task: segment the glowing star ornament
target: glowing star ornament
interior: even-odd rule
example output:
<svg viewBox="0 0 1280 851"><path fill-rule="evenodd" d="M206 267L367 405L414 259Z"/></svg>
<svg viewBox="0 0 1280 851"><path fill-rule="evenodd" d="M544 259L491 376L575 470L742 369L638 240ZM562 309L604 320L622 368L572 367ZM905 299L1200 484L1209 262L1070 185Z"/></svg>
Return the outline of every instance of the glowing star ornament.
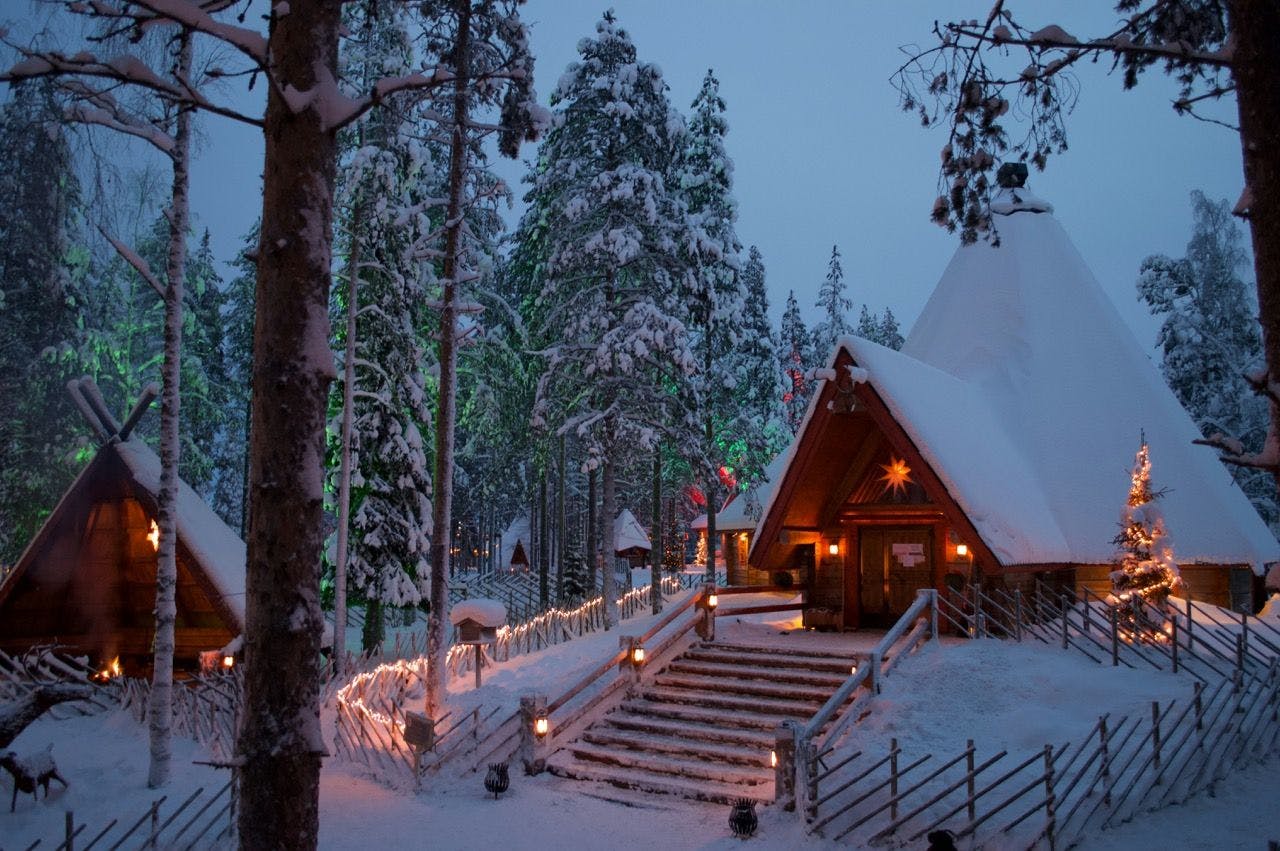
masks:
<svg viewBox="0 0 1280 851"><path fill-rule="evenodd" d="M880 481L885 482L884 490L896 494L900 492L905 493L907 485L911 483L910 474L911 470L903 459L891 458L890 463L885 465L880 465L885 472L884 476L880 477Z"/></svg>

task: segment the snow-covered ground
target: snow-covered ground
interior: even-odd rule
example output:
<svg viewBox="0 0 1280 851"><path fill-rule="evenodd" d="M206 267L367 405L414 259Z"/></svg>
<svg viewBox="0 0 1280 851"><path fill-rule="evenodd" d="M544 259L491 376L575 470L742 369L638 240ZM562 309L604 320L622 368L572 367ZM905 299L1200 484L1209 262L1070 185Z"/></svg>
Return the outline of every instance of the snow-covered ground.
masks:
<svg viewBox="0 0 1280 851"><path fill-rule="evenodd" d="M485 794L480 773L433 779L420 794L388 788L359 767L329 759L321 777L321 846L333 849L383 847L570 849L618 848L711 849L740 847L727 826L728 807L624 792L544 775L527 778L513 766L511 788L499 801ZM1080 655L1037 644L1017 644L988 640L931 646L897 668L858 734L863 747L880 748L895 736L905 752L957 753L971 737L980 751L1032 749L1080 737L1102 713L1141 712L1154 699L1183 698L1191 692L1189 680L1171 674L1099 667ZM158 795L146 787L146 732L125 715L112 714L58 721L46 717L27 729L12 746L19 752L39 749L54 741L57 761L72 785L33 805L30 796L19 796L16 814L0 810L0 848L25 848L37 839L56 846L66 808L93 833L113 817L132 823ZM1085 849L1265 847L1267 839L1280 839L1273 815L1274 762L1243 771L1219 785L1216 796L1154 813L1083 842ZM477 692L466 679L452 683L451 698L456 707L511 705L520 694L536 689L553 695L618 648L618 634L643 632L652 618L628 620L620 630L589 635L490 669L484 687ZM792 645L810 641L862 650L873 645L875 634L817 635L796 630L794 619L775 615L721 619L718 636L727 641ZM191 764L203 756L193 744L176 741L174 782L165 791L172 805L200 786L215 790L226 782L226 772ZM796 816L765 808L753 845L758 848L837 847L805 834ZM0 774L0 802L9 795L8 774Z"/></svg>

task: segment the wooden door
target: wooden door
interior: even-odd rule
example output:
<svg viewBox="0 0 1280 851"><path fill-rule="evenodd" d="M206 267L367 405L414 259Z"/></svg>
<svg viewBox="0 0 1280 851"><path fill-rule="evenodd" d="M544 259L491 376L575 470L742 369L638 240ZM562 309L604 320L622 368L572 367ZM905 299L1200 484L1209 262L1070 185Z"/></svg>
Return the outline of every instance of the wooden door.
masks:
<svg viewBox="0 0 1280 851"><path fill-rule="evenodd" d="M933 587L933 533L931 527L864 527L859 534L859 589L860 623L869 626L889 626L910 607L918 589Z"/></svg>

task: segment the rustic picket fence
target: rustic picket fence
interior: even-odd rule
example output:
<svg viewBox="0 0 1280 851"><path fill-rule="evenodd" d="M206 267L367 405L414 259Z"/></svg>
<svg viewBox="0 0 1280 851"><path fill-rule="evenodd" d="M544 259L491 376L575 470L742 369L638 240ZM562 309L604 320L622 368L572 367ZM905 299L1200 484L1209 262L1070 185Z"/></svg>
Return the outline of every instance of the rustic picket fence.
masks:
<svg viewBox="0 0 1280 851"><path fill-rule="evenodd" d="M66 811L63 833L48 840L38 840L26 847L26 851L48 848L58 851L89 851L99 847L105 851L167 849L222 849L235 847L235 793L234 778L217 789L198 788L181 803L166 811L167 795L157 799L141 816L131 820L113 818L89 838L89 828L86 822L77 825L73 811Z"/></svg>
<svg viewBox="0 0 1280 851"><path fill-rule="evenodd" d="M406 719L404 707L425 695L426 659L417 657L379 663L360 671L331 695L336 711L335 751L338 757L362 764L380 778L397 787L417 783L422 773L436 770L452 758L465 752L488 732L500 707L478 707L457 718L449 714L436 721L435 747L427 754L418 754L405 740ZM548 611L524 623L501 628L496 641L481 650L481 666L496 664L600 630L604 625L603 599L598 597L574 609ZM651 610L652 603L650 584L631 589L616 600L622 620ZM475 670L475 646L456 643L451 646L445 661L450 675L461 677ZM659 586L664 597L681 592L687 583L678 575L663 578Z"/></svg>
<svg viewBox="0 0 1280 851"><path fill-rule="evenodd" d="M197 676L175 682L172 692L173 734L200 743L215 760L230 760L233 756L244 696L244 680L242 670L238 669ZM141 725L146 725L149 716L151 681L139 678L121 678L118 682L120 707L127 712Z"/></svg>
<svg viewBox="0 0 1280 851"><path fill-rule="evenodd" d="M821 761L817 795L805 808L810 830L828 838L873 845L916 845L931 831L944 828L983 845L1070 848L1088 834L1122 824L1137 815L1178 803L1209 789L1231 772L1272 755L1280 738L1280 666L1273 664L1264 674L1224 679L1210 689L1196 681L1192 697L1184 702L1152 703L1150 715L1101 716L1087 736L1075 743L1051 744L1018 758L1003 750L983 757L970 740L967 749L947 759L904 754L893 740L887 753L867 755L857 748L856 736L850 736Z"/></svg>
<svg viewBox="0 0 1280 851"><path fill-rule="evenodd" d="M10 655L0 650L0 702L13 702L23 698L37 688L44 685L75 684L87 686L90 691L85 699L58 704L47 710L49 715L58 720L82 715L93 714L109 707L114 701L113 684L94 682L93 677L96 672L88 663L87 659L66 654L56 645L38 645L23 653Z"/></svg>

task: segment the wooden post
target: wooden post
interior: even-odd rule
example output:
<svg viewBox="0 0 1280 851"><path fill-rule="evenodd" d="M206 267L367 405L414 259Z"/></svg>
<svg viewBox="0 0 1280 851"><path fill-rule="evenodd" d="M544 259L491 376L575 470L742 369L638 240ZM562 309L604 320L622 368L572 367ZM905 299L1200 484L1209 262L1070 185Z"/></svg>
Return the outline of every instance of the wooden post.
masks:
<svg viewBox="0 0 1280 851"><path fill-rule="evenodd" d="M891 809L891 819L896 821L898 817L898 809L899 803L898 799L899 783L898 758L898 740L895 738L891 738L890 767L890 787Z"/></svg>
<svg viewBox="0 0 1280 851"><path fill-rule="evenodd" d="M535 775L541 773L545 768L546 759L549 753L552 734L550 730L544 735L536 735L535 724L537 718L546 718L548 701L546 695L535 694L521 696L519 707L519 755L527 775Z"/></svg>
<svg viewBox="0 0 1280 851"><path fill-rule="evenodd" d="M63 848L67 851L74 851L73 843L75 834L74 829L74 816L71 810L65 811L65 841Z"/></svg>
<svg viewBox="0 0 1280 851"><path fill-rule="evenodd" d="M1015 588L1014 593L1015 617L1015 632L1016 640L1021 642L1023 638L1023 618L1022 597L1020 589Z"/></svg>
<svg viewBox="0 0 1280 851"><path fill-rule="evenodd" d="M1236 669L1234 673L1234 681L1233 688L1237 693L1241 690L1243 679L1244 658L1245 650L1243 635L1236 634Z"/></svg>
<svg viewBox="0 0 1280 851"><path fill-rule="evenodd" d="M873 694L881 694L881 686L882 654L878 648L869 654L869 661L872 667L870 677L871 683L871 687Z"/></svg>
<svg viewBox="0 0 1280 851"><path fill-rule="evenodd" d="M481 670L483 653L481 644L478 643L474 645L475 653L475 685L476 689L481 688Z"/></svg>
<svg viewBox="0 0 1280 851"><path fill-rule="evenodd" d="M1152 701L1152 729L1153 763L1155 774L1153 785L1159 785L1161 781L1161 740L1160 717L1160 706L1159 701Z"/></svg>
<svg viewBox="0 0 1280 851"><path fill-rule="evenodd" d="M1101 762L1100 775L1103 780L1104 786L1103 804L1109 807L1111 802L1109 776L1110 778L1110 761L1106 715L1100 717L1099 721L1100 755Z"/></svg>
<svg viewBox="0 0 1280 851"><path fill-rule="evenodd" d="M982 621L983 617L981 603L982 605L982 596L980 588L976 585L972 586L974 595L974 624L971 633L973 637L978 638L982 637Z"/></svg>
<svg viewBox="0 0 1280 851"><path fill-rule="evenodd" d="M703 615L697 623L696 628L697 633L702 640L709 643L715 641L715 622L716 608L709 605L709 600L716 592L716 587L712 582L703 584L702 596L697 605L703 610Z"/></svg>
<svg viewBox="0 0 1280 851"><path fill-rule="evenodd" d="M1110 609L1111 645L1113 667L1117 667L1119 663L1119 642L1118 619L1118 611L1113 605Z"/></svg>
<svg viewBox="0 0 1280 851"><path fill-rule="evenodd" d="M1045 802L1046 820L1045 835L1049 845L1050 851L1055 851L1056 847L1055 837L1056 829L1056 805L1053 787L1054 778L1053 749L1051 745L1046 744L1044 749L1046 797Z"/></svg>
<svg viewBox="0 0 1280 851"><path fill-rule="evenodd" d="M159 813L160 799L152 803L150 814L150 829L146 847L153 849L157 847L157 842L159 830Z"/></svg>
<svg viewBox="0 0 1280 851"><path fill-rule="evenodd" d="M619 673L628 679L629 683L628 692L634 691L640 684L640 675L642 664L635 663L635 653L639 646L638 636L628 635L619 635L619 647L626 651L626 656L619 664Z"/></svg>
<svg viewBox="0 0 1280 851"><path fill-rule="evenodd" d="M1065 596L1061 599L1062 611L1062 649L1067 649L1069 645L1069 617L1070 607Z"/></svg>
<svg viewBox="0 0 1280 851"><path fill-rule="evenodd" d="M975 796L976 788L974 740L970 738L967 742L967 755L966 759L967 777L967 810L969 823L972 824L976 818L976 801Z"/></svg>
<svg viewBox="0 0 1280 851"><path fill-rule="evenodd" d="M794 720L784 720L774 730L774 754L776 761L774 766L775 782L775 802L785 811L794 811L796 804L796 741L798 734L798 728Z"/></svg>

